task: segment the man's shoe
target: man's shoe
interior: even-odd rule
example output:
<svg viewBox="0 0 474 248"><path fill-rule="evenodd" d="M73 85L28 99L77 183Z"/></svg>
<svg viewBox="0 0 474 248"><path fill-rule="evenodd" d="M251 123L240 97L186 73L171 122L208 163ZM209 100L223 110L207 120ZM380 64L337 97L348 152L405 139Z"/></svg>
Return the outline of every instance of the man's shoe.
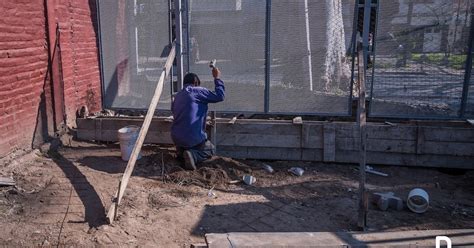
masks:
<svg viewBox="0 0 474 248"><path fill-rule="evenodd" d="M183 152L184 162L185 169L191 170L195 170L197 169L196 166L192 153L189 151L187 150Z"/></svg>

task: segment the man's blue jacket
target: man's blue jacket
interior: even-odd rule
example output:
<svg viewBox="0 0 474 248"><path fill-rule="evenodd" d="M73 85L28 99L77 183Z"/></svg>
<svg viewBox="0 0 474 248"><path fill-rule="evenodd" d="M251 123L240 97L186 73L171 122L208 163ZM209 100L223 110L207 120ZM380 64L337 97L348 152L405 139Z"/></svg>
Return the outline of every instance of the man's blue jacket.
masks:
<svg viewBox="0 0 474 248"><path fill-rule="evenodd" d="M224 100L225 92L224 83L219 79L215 79L215 93L203 87L199 87L188 84L179 92L177 94L172 105L172 111L174 120L172 125L171 132L172 139L176 146L184 148L191 148L205 141L207 137L205 130L208 107L208 103L216 103Z"/></svg>

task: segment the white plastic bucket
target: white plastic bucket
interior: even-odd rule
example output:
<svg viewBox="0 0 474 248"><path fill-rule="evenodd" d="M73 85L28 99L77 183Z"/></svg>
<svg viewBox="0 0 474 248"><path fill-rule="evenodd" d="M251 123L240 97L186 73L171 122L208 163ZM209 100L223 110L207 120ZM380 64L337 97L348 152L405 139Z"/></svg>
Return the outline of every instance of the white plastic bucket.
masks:
<svg viewBox="0 0 474 248"><path fill-rule="evenodd" d="M132 126L127 126L122 128L118 130L118 137L120 145L121 152L121 156L122 160L127 161L129 160L134 146L138 137L139 133L140 127L131 125ZM139 154L137 159L141 159L141 154Z"/></svg>
<svg viewBox="0 0 474 248"><path fill-rule="evenodd" d="M429 206L429 197L428 193L424 190L420 188L413 188L409 193L407 200L407 205L410 210L416 213L422 213L426 212Z"/></svg>

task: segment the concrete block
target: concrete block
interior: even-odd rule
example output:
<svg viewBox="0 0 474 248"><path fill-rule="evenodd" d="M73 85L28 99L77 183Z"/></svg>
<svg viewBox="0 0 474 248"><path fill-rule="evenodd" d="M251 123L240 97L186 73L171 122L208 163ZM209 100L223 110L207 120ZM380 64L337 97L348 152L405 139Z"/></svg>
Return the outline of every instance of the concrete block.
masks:
<svg viewBox="0 0 474 248"><path fill-rule="evenodd" d="M395 195L393 192L387 192L383 193L373 193L372 196L372 202L376 205L377 205L379 209L385 211L389 209L400 210L404 209L403 208L403 200Z"/></svg>

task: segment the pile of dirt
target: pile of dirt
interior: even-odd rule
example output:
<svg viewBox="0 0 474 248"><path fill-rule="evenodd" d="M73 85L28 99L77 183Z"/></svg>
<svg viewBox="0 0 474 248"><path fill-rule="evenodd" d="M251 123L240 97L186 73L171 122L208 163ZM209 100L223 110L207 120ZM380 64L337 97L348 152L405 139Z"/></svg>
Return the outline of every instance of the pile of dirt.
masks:
<svg viewBox="0 0 474 248"><path fill-rule="evenodd" d="M232 159L220 157L213 157L213 158L202 163L196 171L188 171L177 165L173 165L166 169L165 180L180 185L195 185L206 188L215 187L224 187L229 184L239 181L242 177L244 175L252 172L252 168L248 165Z"/></svg>
<svg viewBox="0 0 474 248"><path fill-rule="evenodd" d="M199 164L197 170L193 171L185 170L182 166L182 162L178 161L174 156L169 153L158 152L153 155L147 157L139 163L143 165L137 174L141 174L149 176L154 175L162 179L163 182L176 184L181 186L184 185L196 185L204 188L221 187L240 181L243 175L252 173L258 167L229 158L216 156Z"/></svg>

